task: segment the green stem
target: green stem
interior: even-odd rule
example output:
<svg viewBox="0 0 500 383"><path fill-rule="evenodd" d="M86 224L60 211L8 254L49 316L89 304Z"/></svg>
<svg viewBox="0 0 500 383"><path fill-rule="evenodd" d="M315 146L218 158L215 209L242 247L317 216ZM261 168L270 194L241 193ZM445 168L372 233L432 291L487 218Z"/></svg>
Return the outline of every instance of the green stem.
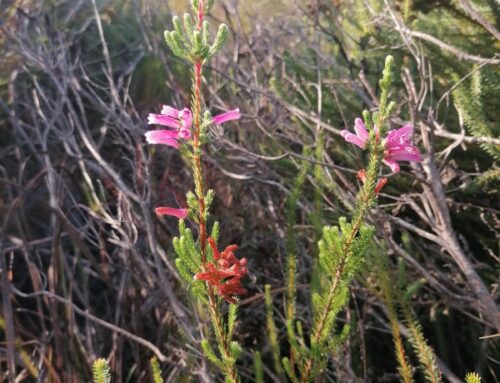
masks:
<svg viewBox="0 0 500 383"><path fill-rule="evenodd" d="M352 230L349 236L344 243L343 250L344 255L338 266L327 296L326 304L318 320L314 323L311 340L311 344L318 343L320 339L324 339L324 334L331 330L327 326L327 320L340 284L345 265L351 253L351 248L354 241L366 218L367 214L375 199L375 193L374 191L382 159L382 150L380 147L380 134L376 133L371 148L370 159L363 188L359 191L356 198L357 202L354 216L352 219ZM301 379L302 383L308 383L312 377L311 375L314 369L315 360L313 356L309 356L307 359L301 372ZM379 116L378 127L383 123L383 112L381 109Z"/></svg>
<svg viewBox="0 0 500 383"><path fill-rule="evenodd" d="M391 326L396 357L399 366L398 369L402 383L414 383L413 370L407 358L400 331L398 317L395 305L393 287L391 283L390 276L387 270L386 260L385 259L380 262L384 262L380 267L378 271L380 282L381 280L382 298L386 306Z"/></svg>
<svg viewBox="0 0 500 383"><path fill-rule="evenodd" d="M388 104L389 89L392 82L392 69L394 60L392 56L386 56L385 65L380 85L382 90L379 105L379 109L374 122L372 138L370 144L370 160L367 168L363 187L358 193L356 197L356 205L355 212L351 221L351 229L349 235L343 243L342 253L343 255L338 265L327 296L326 303L323 310L313 325L311 340L311 346L316 345L320 346L318 343L326 338L331 329L328 323L329 314L333 306L337 291L340 285L346 263L352 254L352 246L365 220L368 213L376 198L375 190L380 168L384 153L384 145L381 144L381 137L385 132L385 123L393 108L393 104ZM310 353L305 362L302 371L300 371L302 383L307 383L314 377L313 373L317 356Z"/></svg>
<svg viewBox="0 0 500 383"><path fill-rule="evenodd" d="M216 337L224 364L225 368L226 377L229 378L229 382L234 383L239 383L239 377L231 353L230 344L230 340L224 326L223 319L214 293L211 287L208 285L209 297L209 305L212 318L212 322Z"/></svg>

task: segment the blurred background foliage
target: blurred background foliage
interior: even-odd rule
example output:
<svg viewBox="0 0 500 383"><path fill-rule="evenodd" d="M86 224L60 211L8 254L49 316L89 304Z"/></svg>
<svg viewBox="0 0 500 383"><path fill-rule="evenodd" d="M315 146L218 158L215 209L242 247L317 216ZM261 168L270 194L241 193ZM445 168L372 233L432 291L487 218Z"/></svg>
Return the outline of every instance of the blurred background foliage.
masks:
<svg viewBox="0 0 500 383"><path fill-rule="evenodd" d="M499 216L499 43L500 13L497 0L360 0L256 1L218 0L209 19L230 25L232 41L208 68L204 83L206 107L214 111L241 107L242 123L213 131L207 163L208 182L216 192L215 213L222 224L222 239L240 245L239 254L249 260L248 296L242 298L237 336L246 349L239 362L244 381L253 382L253 353L259 351L262 358L264 381L279 382L266 332L264 284L271 284L278 332L278 348L287 349L282 305L287 254L295 253L298 260L298 315L308 327L310 290L323 281L315 277L317 243L323 225L335 223L340 215L349 215L358 182L354 175L364 161L363 152L350 148L338 134L366 109L377 108L378 81L386 54L393 54L398 69L392 99L399 103L393 123L394 128L410 120L416 125L415 141L422 149L421 129L433 131L431 146L439 177L429 182L422 167L405 165L398 177L391 177L371 218L381 240L366 254L369 266L351 288L351 303L341 319L352 327L343 349L333 356L322 381L357 382L398 382L396 359L391 334L390 307L380 291L393 272L376 272L371 260L384 259L394 272L400 259L406 263L406 279L418 283L408 301L436 355L444 381L461 382L467 371L477 371L486 382L498 381L499 347L495 326L479 305L471 283L444 246L429 238L438 234L430 197L424 186L434 183L442 185L451 223L465 257L498 303L500 233ZM190 299L172 265L171 240L176 233L176 221L152 216L152 207L159 204L184 204L185 192L191 188L183 157L172 151L144 146L147 113L160 110L162 103L182 107L189 103L190 68L170 54L162 37L173 15L186 11L187 1L147 0L77 0L12 0L0 2L0 203L2 264L4 293L0 313L0 347L1 379L14 369L18 381L80 382L90 380L92 361L99 357L109 359L114 382L150 381L149 359L156 353L167 382L217 381L209 364L201 358L198 329L206 318L194 318ZM418 359L404 339L412 364ZM399 324L406 325L404 312L398 312ZM15 350L7 348L8 339L15 339ZM416 372L416 381L425 381L423 374Z"/></svg>

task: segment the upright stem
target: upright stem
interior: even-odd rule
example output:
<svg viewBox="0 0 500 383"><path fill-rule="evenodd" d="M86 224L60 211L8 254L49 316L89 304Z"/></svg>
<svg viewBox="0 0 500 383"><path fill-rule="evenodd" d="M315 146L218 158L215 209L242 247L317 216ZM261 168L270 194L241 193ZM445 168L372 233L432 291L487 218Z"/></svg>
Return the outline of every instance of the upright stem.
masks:
<svg viewBox="0 0 500 383"><path fill-rule="evenodd" d="M352 220L352 230L349 236L344 243L343 250L344 255L338 266L328 293L327 302L317 322L314 324L312 333L311 344L319 342L323 337L325 331L330 331L327 327L327 320L333 304L345 265L351 253L351 247L364 221L375 196L375 187L381 162L380 133L376 132L372 148L371 155L365 182L363 187L357 194L356 212ZM309 383L315 362L314 356L309 356L306 361L301 376L302 383ZM379 127L382 121L379 119Z"/></svg>
<svg viewBox="0 0 500 383"><path fill-rule="evenodd" d="M203 265L206 261L206 247L207 239L206 232L205 211L206 207L205 198L205 189L201 159L200 137L202 120L201 117L201 96L202 74L202 61L197 61L194 68L195 76L195 85L193 105L194 128L193 137L193 173L195 185L195 190L199 206L198 216L201 254L201 258Z"/></svg>
<svg viewBox="0 0 500 383"><path fill-rule="evenodd" d="M219 344L226 370L225 372L231 383L239 383L239 379L237 371L235 366L234 361L231 361L232 355L231 357L230 341L223 322L222 316L219 310L217 302L214 294L212 288L208 285L209 295L210 311L211 311L214 329L216 334L216 338Z"/></svg>
<svg viewBox="0 0 500 383"><path fill-rule="evenodd" d="M205 269L207 258L206 250L207 246L206 214L205 187L201 157L202 153L200 137L202 132L202 78L203 62L201 59L197 59L194 64L194 86L193 103L192 107L193 111L193 153L192 164L196 195L198 199L198 215L199 237L201 254L202 268ZM209 304L209 309L217 341L219 345L226 370L225 372L231 383L239 383L238 375L231 355L230 340L224 324L224 319L219 306L216 296L212 287L207 282L207 288ZM199 0L198 9L198 17L197 30L201 31L203 22L204 12L204 0Z"/></svg>
<svg viewBox="0 0 500 383"><path fill-rule="evenodd" d="M198 30L201 30L203 21L204 13L204 0L199 0L198 7L198 27L197 25Z"/></svg>
<svg viewBox="0 0 500 383"><path fill-rule="evenodd" d="M201 159L202 152L201 149L200 137L202 126L202 103L201 99L202 75L203 63L201 59L197 59L194 65L194 75L193 116L194 120L193 143L193 174L195 185L195 190L199 205L198 214L201 255L202 264L206 264L206 247L207 239L206 232L205 211L206 207L205 198L205 189ZM203 0L200 0L198 6L198 19L197 30L201 31L204 13L203 12Z"/></svg>
<svg viewBox="0 0 500 383"><path fill-rule="evenodd" d="M389 317L395 350L396 358L399 366L398 369L402 383L414 383L412 366L409 364L403 343L399 326L399 322L394 300L394 292L390 279L391 278L386 268L388 266L384 264L379 271L381 275L381 281L382 297L385 302Z"/></svg>

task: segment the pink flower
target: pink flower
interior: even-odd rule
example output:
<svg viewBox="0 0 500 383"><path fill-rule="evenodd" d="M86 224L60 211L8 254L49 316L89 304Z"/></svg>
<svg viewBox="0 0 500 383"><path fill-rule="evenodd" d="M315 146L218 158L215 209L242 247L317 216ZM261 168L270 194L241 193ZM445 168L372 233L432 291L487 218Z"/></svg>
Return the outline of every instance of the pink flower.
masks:
<svg viewBox="0 0 500 383"><path fill-rule="evenodd" d="M389 166L394 173L399 172L400 168L397 161L401 161L420 162L422 159L419 149L410 143L413 133L413 126L409 124L399 129L389 131L384 141L385 145L384 158L384 163Z"/></svg>
<svg viewBox="0 0 500 383"><path fill-rule="evenodd" d="M176 217L180 219L184 219L186 218L188 214L188 210L186 209L179 209L168 207L158 207L154 210L158 216L163 216L168 215Z"/></svg>
<svg viewBox="0 0 500 383"><path fill-rule="evenodd" d="M212 122L218 125L228 121L235 120L239 119L241 116L239 109L234 109L234 110L218 115L214 117L213 118Z"/></svg>
<svg viewBox="0 0 500 383"><path fill-rule="evenodd" d="M155 124L169 127L178 129L179 127L180 129L180 122L176 119L166 115L150 114L148 116L148 124Z"/></svg>
<svg viewBox="0 0 500 383"><path fill-rule="evenodd" d="M164 105L163 106L161 112L162 115L165 115L172 118L177 119L179 115L179 110L176 109L170 106Z"/></svg>
<svg viewBox="0 0 500 383"><path fill-rule="evenodd" d="M183 109L183 110L178 113L179 120L181 124L181 126L179 130L179 137L184 139L187 140L191 137L191 127L193 122L193 118L192 114L190 110L186 108Z"/></svg>
<svg viewBox="0 0 500 383"><path fill-rule="evenodd" d="M185 129L190 129L192 125L193 119L191 111L187 108L184 108L183 110L179 112L178 117L181 123L181 127Z"/></svg>
<svg viewBox="0 0 500 383"><path fill-rule="evenodd" d="M385 147L383 162L395 173L399 172L400 168L397 161L403 161L420 162L422 159L419 149L415 146L411 144L411 140L413 133L413 126L409 124L395 130L389 131L383 142ZM348 142L352 143L365 150L369 135L363 122L359 117L355 121L355 135L346 130L342 130L341 133L342 137Z"/></svg>
<svg viewBox="0 0 500 383"><path fill-rule="evenodd" d="M237 245L230 245L220 253L214 240L211 236L208 241L212 251L215 263L208 262L205 267L205 271L197 274L194 277L195 280L203 280L213 287L217 289L218 293L229 303L237 303L233 296L246 293L246 289L241 286L241 280L247 272L246 263L246 258L238 259L234 256L234 251L237 250Z"/></svg>
<svg viewBox="0 0 500 383"><path fill-rule="evenodd" d="M157 134L152 131L145 133L149 143L158 144L164 144L178 148L178 139L188 140L191 136L191 130L193 119L191 111L187 108L185 108L181 111L169 106L164 105L160 115L156 114L148 114L148 124L155 124L165 126L176 129L176 131L172 131L171 136L164 132L169 132L166 130L161 130L162 134ZM149 135L151 137L152 143L148 138ZM154 139L159 137L160 141Z"/></svg>
<svg viewBox="0 0 500 383"><path fill-rule="evenodd" d="M149 131L145 133L146 141L150 144L162 144L170 146L178 149L179 144L178 140L179 132L174 130L152 130L154 131Z"/></svg>
<svg viewBox="0 0 500 383"><path fill-rule="evenodd" d="M369 134L362 119L356 117L355 121L355 125L354 129L357 134L353 134L346 130L342 130L341 133L342 137L348 142L352 143L358 146L363 149L365 148L369 137Z"/></svg>

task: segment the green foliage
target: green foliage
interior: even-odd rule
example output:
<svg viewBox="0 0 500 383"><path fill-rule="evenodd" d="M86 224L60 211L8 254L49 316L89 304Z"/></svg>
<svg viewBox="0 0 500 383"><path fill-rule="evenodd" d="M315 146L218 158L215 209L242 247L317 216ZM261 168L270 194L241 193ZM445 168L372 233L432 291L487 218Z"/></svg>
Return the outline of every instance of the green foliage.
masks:
<svg viewBox="0 0 500 383"><path fill-rule="evenodd" d="M204 3L204 9L205 13L208 13L211 9L213 6L215 0L206 0ZM193 12L197 13L198 11L199 1L197 0L191 0L191 1Z"/></svg>
<svg viewBox="0 0 500 383"><path fill-rule="evenodd" d="M231 338L234 332L235 324L236 324L238 305L236 304L230 304L229 307L228 317L227 324L227 332L229 337Z"/></svg>
<svg viewBox="0 0 500 383"><path fill-rule="evenodd" d="M211 237L215 240L216 244L218 242L220 229L220 225L218 221L214 222L211 233Z"/></svg>
<svg viewBox="0 0 500 383"><path fill-rule="evenodd" d="M312 348L318 348L313 352L320 352L321 348L330 337L330 333L337 315L343 307L347 304L348 296L348 288L347 284L339 279L336 280L340 281L335 286L335 293L332 294L331 291L324 291L320 293L313 293L311 301L313 313L313 320L316 324L316 328L318 336L311 340L312 344Z"/></svg>
<svg viewBox="0 0 500 383"><path fill-rule="evenodd" d="M186 48L184 45L183 40L181 36L178 32L174 31L165 31L164 35L166 43L175 55L185 60L189 60L190 58L186 53Z"/></svg>
<svg viewBox="0 0 500 383"><path fill-rule="evenodd" d="M351 332L351 327L352 329L351 323L346 323L337 334L335 334L328 339L328 343L327 348L329 352L333 354L337 354L339 349L346 341Z"/></svg>
<svg viewBox="0 0 500 383"><path fill-rule="evenodd" d="M457 87L452 92L455 107L462 118L467 129L473 136L480 137L498 137L500 134L496 120L498 112L495 105L490 105L488 99L496 97L500 91L500 80L498 76L492 75L492 69L485 68L482 71L478 69L474 70L469 79L465 80ZM500 160L500 146L491 144L481 143L480 146L496 160ZM460 81L458 75L452 76L457 82Z"/></svg>
<svg viewBox="0 0 500 383"><path fill-rule="evenodd" d="M214 190L210 189L209 189L206 194L205 197L205 213L204 218L205 222L208 221L209 216L209 212L210 208L212 205L215 195L215 194Z"/></svg>
<svg viewBox="0 0 500 383"><path fill-rule="evenodd" d="M387 130L387 121L394 109L394 103L388 103L389 90L393 81L393 57L387 56L382 77L380 81L381 93L379 110L371 115L364 113L369 129L373 120L380 135L375 135L375 129L371 129L369 150L370 160L366 172L366 179L362 189L358 192L353 217L350 222L344 217L339 218L339 227L323 227L322 236L318 243L318 258L319 270L327 284L312 292L311 303L313 316L312 329L309 338L309 348L305 344L300 322L296 322L298 332L295 334L291 319L286 320L290 347L290 358L283 358L282 362L286 373L293 382L297 381L308 382L314 381L326 366L328 354L347 336L348 326L344 327L340 336L334 336L333 331L337 316L347 303L349 286L353 278L361 269L366 258L367 249L374 236L374 228L365 223L367 213L376 200L374 191L382 159L383 145L378 138ZM295 271L294 258L289 255L288 266L290 271ZM288 294L296 293L290 286L295 278L288 276ZM294 217L290 214L289 219Z"/></svg>
<svg viewBox="0 0 500 383"><path fill-rule="evenodd" d="M476 184L481 187L483 188L489 184L492 183L500 181L500 168L494 168L487 171L486 171L482 174L476 179ZM493 190L494 194L498 188Z"/></svg>
<svg viewBox="0 0 500 383"><path fill-rule="evenodd" d="M279 377L283 378L283 371L281 367L280 360L280 347L278 341L278 334L275 323L274 319L273 308L273 304L271 292L271 287L268 283L265 287L265 295L266 317L267 329L272 356L274 364L274 368L275 372Z"/></svg>
<svg viewBox="0 0 500 383"><path fill-rule="evenodd" d="M427 342L423 334L421 325L418 322L415 315L411 312L409 307L403 306L401 309L407 326L410 332L410 342L417 356L426 381L430 383L436 383L441 382L441 374L437 366L434 352Z"/></svg>
<svg viewBox="0 0 500 383"><path fill-rule="evenodd" d="M441 382L441 374L437 366L435 354L425 338L421 326L411 308L410 303L411 299L420 289L423 285L424 281L420 280L413 282L408 282L406 273L404 263L400 258L396 270L391 272L388 256L380 252L373 263L373 271L372 276L378 287L380 296L386 308L390 322L399 374L403 383L410 383L414 382L414 378L413 369L407 357L401 334L399 327L400 323L399 318L401 314L402 321L407 327L409 331L409 342L419 362L420 370L428 383L436 383Z"/></svg>
<svg viewBox="0 0 500 383"><path fill-rule="evenodd" d="M220 356L217 355L207 338L202 339L201 346L204 354L206 358L226 374L226 382L236 383L240 380L235 373L234 366L243 349L237 341L231 341L235 326L237 314L237 305L230 303L227 321L224 323L215 322L214 325L215 334L217 339L218 350Z"/></svg>
<svg viewBox="0 0 500 383"><path fill-rule="evenodd" d="M154 358L151 358L150 362L152 370L153 380L154 383L163 383L163 379L161 375L161 371L159 363L156 357L152 357Z"/></svg>
<svg viewBox="0 0 500 383"><path fill-rule="evenodd" d="M186 195L186 202L189 209L190 214L190 218L191 218L197 223L199 222L199 218L198 218L197 214L193 214L190 212L196 212L198 209L198 200L195 194L191 191L189 191Z"/></svg>
<svg viewBox="0 0 500 383"><path fill-rule="evenodd" d="M297 258L297 237L295 229L297 204L302 191L302 189L311 166L309 161L303 160L300 165L300 170L293 183L293 186L285 204L286 216L286 246L287 262L286 285L287 290L286 295L285 310L287 334L293 356L297 347L296 340L296 336L294 327L296 318L296 298L297 292L296 288ZM276 366L276 361L275 352L273 352L275 364L275 371L283 373L282 369ZM303 153L306 158L309 153L309 150L306 148ZM280 357L278 353L278 361Z"/></svg>
<svg viewBox="0 0 500 383"><path fill-rule="evenodd" d="M209 53L209 57L211 57L218 53L222 48L229 37L229 29L226 24L221 24L219 27L218 31L213 44L210 47Z"/></svg>
<svg viewBox="0 0 500 383"><path fill-rule="evenodd" d="M342 274L340 277L344 283L348 283L357 271L359 271L363 263L367 247L369 245L374 233L374 228L363 224L359 230L359 237L354 238L354 229L352 224L347 222L346 218L343 217L339 219L340 231L338 227L324 227L322 237L318 243L319 251L319 260L322 270L328 275L334 276L340 269Z"/></svg>
<svg viewBox="0 0 500 383"><path fill-rule="evenodd" d="M241 345L237 342L235 341L231 341L230 346L231 356L233 363L234 364L240 355L242 351Z"/></svg>
<svg viewBox="0 0 500 383"><path fill-rule="evenodd" d="M466 374L465 379L465 383L481 383L481 378L478 373L472 372L470 372Z"/></svg>
<svg viewBox="0 0 500 383"><path fill-rule="evenodd" d="M299 380L297 376L294 368L293 368L289 358L287 357L285 357L282 359L282 363L285 371L290 380L294 383L299 383Z"/></svg>
<svg viewBox="0 0 500 383"><path fill-rule="evenodd" d="M172 18L173 30L164 32L165 41L173 53L181 59L194 63L199 62L203 63L220 51L229 37L229 28L224 24L220 25L212 45L210 41L209 23L206 21L203 22L199 30L198 25L189 14L185 14L182 20L177 15ZM210 0L205 3L205 13L212 7L214 1ZM197 14L197 6L193 1L193 11Z"/></svg>
<svg viewBox="0 0 500 383"><path fill-rule="evenodd" d="M421 369L427 382L432 383L437 383L441 382L441 374L438 368L434 351L429 345L423 333L422 328L411 308L409 303L411 298L414 294L419 289L422 284L421 282L413 283L408 285L407 282L404 264L401 259L398 265L398 276L397 278L398 284L394 292L396 296L404 322L408 328L409 332L409 339L415 353L419 361Z"/></svg>
<svg viewBox="0 0 500 383"><path fill-rule="evenodd" d="M498 93L500 89L500 79L497 65L478 64L471 61L460 60L445 50L439 49L431 44L427 44L426 53L433 69L433 77L442 85L437 88L436 98L448 99L448 92L451 91L453 105L452 113L446 109L444 102L439 104L439 115L448 130L459 133L462 124L470 135L477 137L498 137L500 133L498 122ZM424 6L425 2L419 2L423 12L412 12L415 18L411 25L414 30L423 31L465 52L469 52L482 57L495 57L498 50L498 40L480 24L475 17L465 12L460 1L453 1L448 4L443 3L436 6ZM479 15L492 24L498 23L498 7L493 0L481 2L469 2L472 8L476 10ZM472 161L472 155L476 165L474 172L478 170L487 172L491 164L487 156L483 159L476 156L477 152L469 149L466 156L456 156L465 169ZM500 146L481 142L479 146L495 160L500 160ZM417 8L417 1L413 1L413 8ZM493 171L488 176L498 177ZM446 23L439 22L447 19Z"/></svg>
<svg viewBox="0 0 500 383"><path fill-rule="evenodd" d="M381 91L379 107L378 111L374 113L373 121L376 123L378 128L382 129L384 124L380 123L385 120L392 114L394 107L394 103L387 104L388 100L389 94L390 89L393 82L394 74L393 76L394 59L392 55L388 55L385 60L384 71L383 69L382 77L379 83ZM380 134L383 135L385 134L385 130L380 130Z"/></svg>
<svg viewBox="0 0 500 383"><path fill-rule="evenodd" d="M254 372L255 380L254 378L255 383L264 383L264 373L262 359L261 353L257 350L254 354Z"/></svg>
<svg viewBox="0 0 500 383"><path fill-rule="evenodd" d="M224 370L225 368L224 364L216 355L209 342L206 338L203 338L201 344L202 349L204 353L204 354L208 360L215 364L219 369Z"/></svg>
<svg viewBox="0 0 500 383"><path fill-rule="evenodd" d="M173 240L173 246L177 256L175 263L180 275L183 278L190 288L194 296L203 301L206 301L206 285L201 281L197 281L193 280L194 275L201 272L201 255L197 245L195 243L191 229L186 228L184 220L179 220L179 237L175 237Z"/></svg>
<svg viewBox="0 0 500 383"><path fill-rule="evenodd" d="M105 359L101 358L102 359L97 359L93 364L93 379L94 383L110 383L111 381L111 377L110 368L108 363Z"/></svg>
<svg viewBox="0 0 500 383"><path fill-rule="evenodd" d="M413 383L414 381L413 369L407 357L400 330L395 297L399 291L395 291L395 287L392 281L389 269L390 267L388 257L384 254L378 253L374 260L374 271L373 275L380 289L380 294L387 310L391 326L391 330L393 337L393 342L397 363L398 361L398 370L402 383Z"/></svg>
<svg viewBox="0 0 500 383"><path fill-rule="evenodd" d="M195 27L193 24L193 20L190 14L186 13L183 17L183 27L187 37L189 41L193 41L193 35ZM182 35L182 30L181 26L174 23L174 25L175 29L178 34Z"/></svg>
<svg viewBox="0 0 500 383"><path fill-rule="evenodd" d="M323 190L322 186L324 177L323 165L321 163L324 157L325 134L322 128L318 128L316 134L315 133L316 138L314 154L314 158L316 162L314 165L313 170L315 185L313 196L314 211L311 214L311 219L314 226L317 232L321 232L322 222L322 207L323 203L322 194Z"/></svg>

